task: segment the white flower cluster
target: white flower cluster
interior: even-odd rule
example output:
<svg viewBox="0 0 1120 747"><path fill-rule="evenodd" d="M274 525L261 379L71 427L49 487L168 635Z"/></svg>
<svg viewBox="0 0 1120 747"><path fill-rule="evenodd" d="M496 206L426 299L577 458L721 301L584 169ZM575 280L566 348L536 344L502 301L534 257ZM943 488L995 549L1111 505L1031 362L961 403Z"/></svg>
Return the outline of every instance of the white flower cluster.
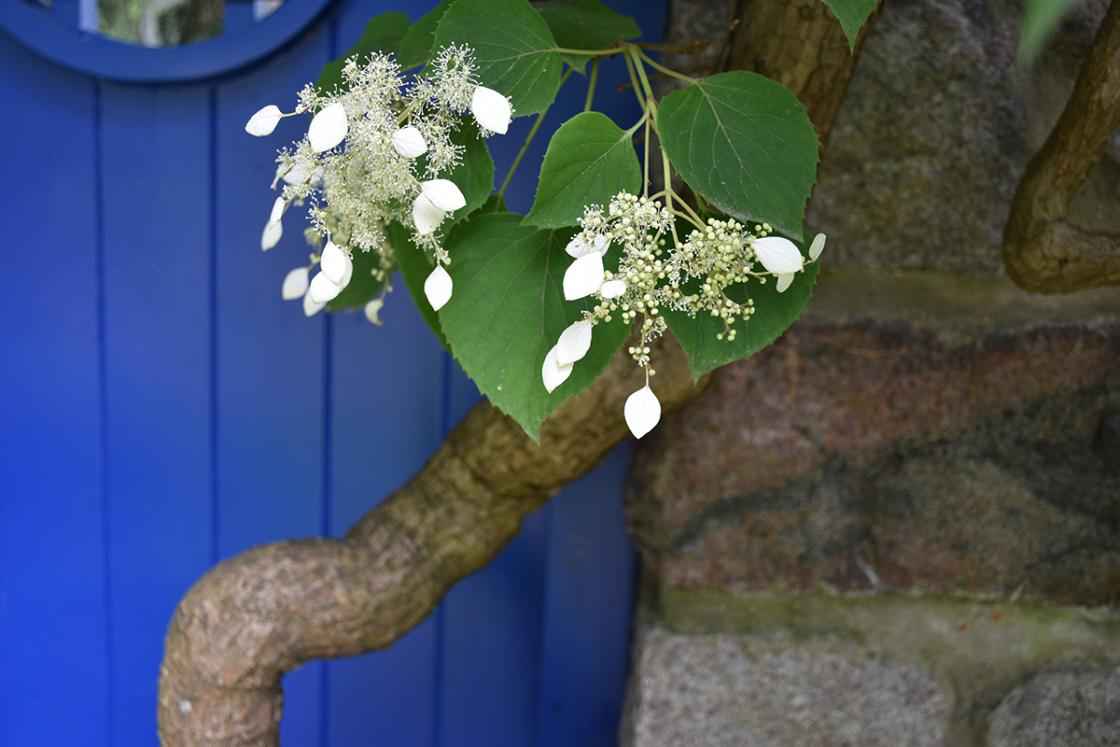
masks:
<svg viewBox="0 0 1120 747"><path fill-rule="evenodd" d="M692 315L707 314L724 320L724 330L716 336L722 340L735 340L737 321L749 319L755 310L753 298L739 303L728 296L728 289L775 278L777 292L784 292L807 263L815 262L823 250L826 236L818 234L812 243L807 262L793 242L773 234L769 224L755 225L752 231L734 220L709 219L702 228L698 223L682 242L675 237L673 212L656 200L623 192L615 196L605 211L601 206L589 206L580 222L581 229L565 248L574 259L564 275L563 288L567 301L593 297L598 303L580 319L565 329L542 363L542 380L547 391L552 392L570 376L574 365L590 350L594 326L618 315L628 324L641 317L639 342L628 351L647 376L645 386L631 394L624 405L625 420L635 437L641 438L659 423L661 404L648 384L655 372L650 365L651 343L668 329L661 310L667 309ZM621 249L617 271L606 270L604 259L615 245Z"/></svg>
<svg viewBox="0 0 1120 747"><path fill-rule="evenodd" d="M290 205L307 203L310 226L306 234L318 251L312 254L310 266L293 269L283 281L282 296L285 300L303 299L304 312L311 317L342 292L352 279L354 251L373 252L370 274L384 282L396 259L385 233L394 220L411 227L413 241L435 258L436 267L423 285L429 303L438 311L452 296L452 281L444 266L451 261L436 232L448 214L465 207L467 200L457 184L440 176L458 165L464 148L451 138L470 111L484 136L506 133L513 113L508 98L476 83L473 53L465 46L451 46L441 49L423 74L406 81L393 57L375 53L365 60L348 59L341 70L345 87L323 93L310 84L301 91L295 112L285 114L273 104L262 108L250 118L244 129L255 137L271 135L281 118L315 112L304 138L280 152L273 187L284 185L262 234L261 248L269 251L283 235L282 217ZM377 324L382 298L367 303L366 316ZM317 263L320 271L311 277L311 271Z"/></svg>

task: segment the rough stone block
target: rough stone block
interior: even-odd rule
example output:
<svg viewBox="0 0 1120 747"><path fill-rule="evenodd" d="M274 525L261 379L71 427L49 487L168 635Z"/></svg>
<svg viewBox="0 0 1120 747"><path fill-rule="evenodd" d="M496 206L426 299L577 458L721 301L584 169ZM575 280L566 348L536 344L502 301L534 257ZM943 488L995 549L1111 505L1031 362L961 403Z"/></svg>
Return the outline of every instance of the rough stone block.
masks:
<svg viewBox="0 0 1120 747"><path fill-rule="evenodd" d="M992 715L988 739L990 747L1113 747L1120 745L1120 669L1071 668L1041 673L1008 694Z"/></svg>
<svg viewBox="0 0 1120 747"><path fill-rule="evenodd" d="M869 656L834 650L826 645L783 644L769 640L725 635L680 636L653 625L638 636L622 741L625 747L897 747L941 747L952 702L951 694L929 673L912 664L894 664Z"/></svg>

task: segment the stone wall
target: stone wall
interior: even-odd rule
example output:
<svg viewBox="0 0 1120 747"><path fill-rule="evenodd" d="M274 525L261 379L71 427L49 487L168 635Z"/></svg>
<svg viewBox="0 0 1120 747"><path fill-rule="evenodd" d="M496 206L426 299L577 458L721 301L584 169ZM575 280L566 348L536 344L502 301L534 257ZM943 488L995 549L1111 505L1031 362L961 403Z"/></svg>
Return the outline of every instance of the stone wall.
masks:
<svg viewBox="0 0 1120 747"><path fill-rule="evenodd" d="M1046 298L1021 292L1001 275L999 240L1016 180L1062 106L1105 2L1085 2L1034 71L1017 70L1013 63L1019 4L1005 0L886 0L840 112L810 211L810 224L830 234L821 280L807 313L778 343L750 361L726 367L696 404L667 418L636 452L628 496L631 533L642 553L643 581L622 743L631 747L860 747L885 746L1120 747L1120 372L1120 290L1110 289ZM1120 152L1118 146L1098 167L1077 204L1084 225L1120 226Z"/></svg>

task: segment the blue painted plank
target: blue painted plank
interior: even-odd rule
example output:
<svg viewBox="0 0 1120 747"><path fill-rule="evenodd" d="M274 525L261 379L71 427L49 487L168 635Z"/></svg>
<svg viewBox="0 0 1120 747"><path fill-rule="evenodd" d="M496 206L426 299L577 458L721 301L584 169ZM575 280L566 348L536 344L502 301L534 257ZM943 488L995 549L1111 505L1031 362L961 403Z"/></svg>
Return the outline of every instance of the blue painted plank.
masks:
<svg viewBox="0 0 1120 747"><path fill-rule="evenodd" d="M109 701L102 508L101 419L99 357L96 93L92 83L40 59L0 33L0 94L7 112L0 120L0 140L7 144L4 167L19 178L6 180L0 190L4 212L5 272L10 281L0 299L0 315L7 325L0 337L0 745L109 744Z"/></svg>
<svg viewBox="0 0 1120 747"><path fill-rule="evenodd" d="M107 463L110 559L112 585L114 720L117 743L133 745L155 744L156 685L164 631L179 598L213 560L212 461L212 318L211 109L209 88L144 88L104 85L102 139L105 252L105 340Z"/></svg>
<svg viewBox="0 0 1120 747"><path fill-rule="evenodd" d="M331 319L331 391L329 441L329 532L341 536L354 521L416 472L441 441L442 387L441 348L417 311L398 276L382 313L386 325L373 328L360 313L339 314ZM430 744L435 713L435 624L429 619L382 653L328 663L326 744L342 747L371 743L406 746ZM383 1L351 0L340 8L335 21L335 54L341 54L357 40L370 17L387 9ZM398 3L393 7L419 15L430 3Z"/></svg>
<svg viewBox="0 0 1120 747"><path fill-rule="evenodd" d="M255 139L244 132L244 123L260 107L271 102L291 111L300 85L316 77L329 53L328 24L325 20L267 65L216 86L216 221L217 375L217 536L219 557L228 557L256 544L323 533L323 433L325 410L325 316L307 320L299 302L282 302L279 289L288 270L306 264L309 250L301 234L303 211L294 207L285 217L287 233L276 248L264 254L259 248L260 234L276 194L268 189L274 175L276 149L299 138L308 124L306 116L282 120L273 136ZM285 744L317 746L322 731L321 684L323 664L315 662L285 676L285 709L280 736Z"/></svg>
<svg viewBox="0 0 1120 747"><path fill-rule="evenodd" d="M629 445L617 448L596 471L569 486L551 502L547 595L542 652L538 746L543 747L609 747L615 744L625 684L633 599L635 553L627 537L622 495L629 464Z"/></svg>

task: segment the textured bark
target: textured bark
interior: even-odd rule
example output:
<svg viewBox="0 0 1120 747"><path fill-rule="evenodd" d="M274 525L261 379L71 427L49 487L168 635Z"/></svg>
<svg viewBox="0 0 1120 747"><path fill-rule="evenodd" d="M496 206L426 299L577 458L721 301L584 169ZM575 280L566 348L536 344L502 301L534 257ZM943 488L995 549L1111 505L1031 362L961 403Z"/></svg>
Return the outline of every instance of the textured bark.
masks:
<svg viewBox="0 0 1120 747"><path fill-rule="evenodd" d="M851 51L840 25L820 0L741 0L739 14L740 22L732 43L728 60L728 68L752 70L778 81L797 94L815 126L823 148L826 144L852 74L856 57L875 16L863 28L858 39L855 52Z"/></svg>
<svg viewBox="0 0 1120 747"><path fill-rule="evenodd" d="M1089 287L1120 284L1120 235L1083 230L1066 219L1070 204L1120 125L1120 0L1114 0L1106 15L1063 114L1040 151L1033 157L1016 192L1004 237L1003 257L1009 276L1026 290L1054 293L1070 292Z"/></svg>
<svg viewBox="0 0 1120 747"><path fill-rule="evenodd" d="M566 484L586 472L628 434L619 413L625 397L640 384L633 364L624 353L617 355L598 382L560 408L542 429L540 446L533 444L518 426L487 403L479 404L410 482L363 517L342 540L323 539L283 542L255 548L213 568L191 589L178 606L168 632L160 675L159 726L163 745L275 745L282 708L281 674L310 659L353 655L385 648L426 617L456 581L481 568L511 540L525 517ZM830 83L796 87L811 112L829 113L822 119L814 118L823 142L843 95L854 59L833 60L837 34L821 33L817 19L800 35L795 24L783 29L783 60L806 60L795 80L818 80L812 61L828 62ZM679 347L669 338L662 342L655 388L667 412L698 393ZM677 0L671 7L671 26L680 19L733 5L701 0ZM767 53L758 58L777 71L780 62ZM758 6L781 6L776 0L759 0Z"/></svg>

